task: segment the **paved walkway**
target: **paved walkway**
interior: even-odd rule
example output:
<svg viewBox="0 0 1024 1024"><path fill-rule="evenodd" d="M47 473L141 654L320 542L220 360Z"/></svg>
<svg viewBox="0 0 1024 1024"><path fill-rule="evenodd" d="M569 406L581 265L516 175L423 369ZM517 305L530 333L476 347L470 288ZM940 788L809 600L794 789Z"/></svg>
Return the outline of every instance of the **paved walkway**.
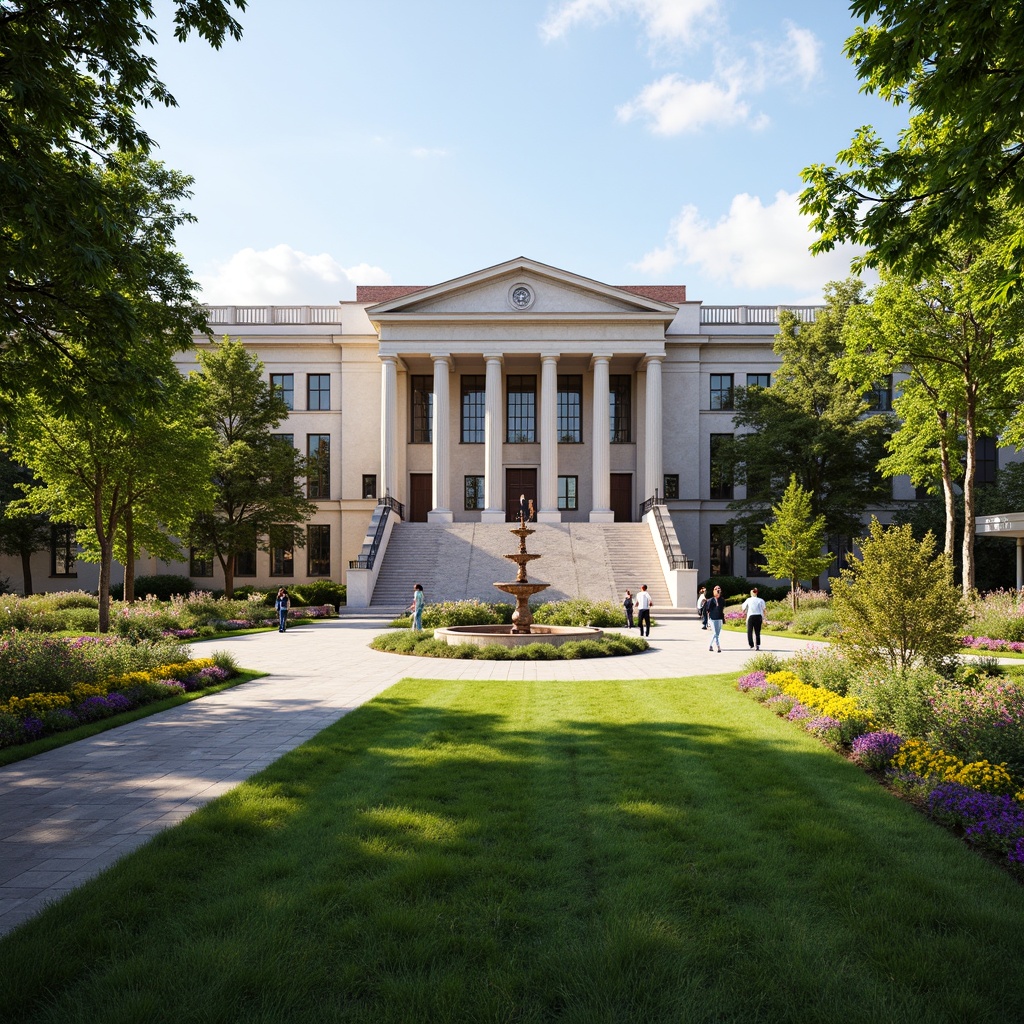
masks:
<svg viewBox="0 0 1024 1024"><path fill-rule="evenodd" d="M197 656L206 649L229 650L243 667L269 672L268 676L0 769L0 935L5 933L49 903L94 876L162 830L234 787L354 708L405 677L492 679L623 679L672 677L738 670L750 655L742 633L723 633L723 653L708 653L706 636L695 619L669 619L654 629L651 650L634 657L552 662L492 662L412 658L375 652L366 645L387 626L387 619L347 617L316 625L194 644ZM764 651L789 652L807 643L765 635Z"/></svg>

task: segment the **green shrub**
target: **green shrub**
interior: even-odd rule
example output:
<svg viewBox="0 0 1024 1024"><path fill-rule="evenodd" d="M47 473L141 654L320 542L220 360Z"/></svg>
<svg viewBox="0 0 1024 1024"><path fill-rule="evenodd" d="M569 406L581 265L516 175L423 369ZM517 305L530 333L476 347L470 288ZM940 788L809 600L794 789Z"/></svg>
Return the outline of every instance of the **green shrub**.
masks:
<svg viewBox="0 0 1024 1024"><path fill-rule="evenodd" d="M937 671L926 668L919 668L902 673L889 673L867 672L851 681L848 693L874 714L879 724L905 737L924 737L934 726L934 716L930 698L943 680Z"/></svg>
<svg viewBox="0 0 1024 1024"><path fill-rule="evenodd" d="M762 670L767 674L780 671L791 666L783 659L773 653L765 652L758 652L744 663L743 669L744 674Z"/></svg>
<svg viewBox="0 0 1024 1024"><path fill-rule="evenodd" d="M424 628L432 629L468 625L491 625L511 623L511 616L514 609L512 605L503 602L487 603L471 600L428 604L424 607L423 622ZM412 626L412 615L394 620L391 625L399 628Z"/></svg>
<svg viewBox="0 0 1024 1024"><path fill-rule="evenodd" d="M535 623L547 625L611 627L622 627L626 625L626 618L623 608L608 601L600 602L578 598L540 604L533 612Z"/></svg>
<svg viewBox="0 0 1024 1024"><path fill-rule="evenodd" d="M538 642L516 647L494 644L483 646L467 643L455 645L448 645L424 632L418 633L411 630L397 630L379 635L370 643L372 649L393 653L446 658L472 658L482 660L549 660L628 655L646 650L649 646L646 639L625 634L613 634L598 640L571 641L559 646Z"/></svg>
<svg viewBox="0 0 1024 1024"><path fill-rule="evenodd" d="M305 605L323 605L328 604L337 606L344 604L346 600L346 586L331 580L324 579L296 586L289 591L298 596Z"/></svg>
<svg viewBox="0 0 1024 1024"><path fill-rule="evenodd" d="M852 681L859 676L854 666L831 648L823 647L798 651L792 655L786 667L809 685L829 690L842 696L847 695Z"/></svg>
<svg viewBox="0 0 1024 1024"><path fill-rule="evenodd" d="M97 608L81 607L69 607L62 612L65 623L65 629L82 632L97 632L99 628L99 614Z"/></svg>
<svg viewBox="0 0 1024 1024"><path fill-rule="evenodd" d="M828 608L806 608L800 607L792 620L789 629L801 635L814 636L827 636L835 632L837 627L835 614Z"/></svg>
<svg viewBox="0 0 1024 1024"><path fill-rule="evenodd" d="M721 586L723 597L727 599L732 596L740 595L744 597L749 596L751 585L747 577L729 576L711 576L700 585L705 586L708 596L712 595L715 586Z"/></svg>
<svg viewBox="0 0 1024 1024"><path fill-rule="evenodd" d="M137 597L144 598L151 595L163 601L169 601L172 596L186 596L199 589L189 577L175 574L139 575L134 580L134 589Z"/></svg>

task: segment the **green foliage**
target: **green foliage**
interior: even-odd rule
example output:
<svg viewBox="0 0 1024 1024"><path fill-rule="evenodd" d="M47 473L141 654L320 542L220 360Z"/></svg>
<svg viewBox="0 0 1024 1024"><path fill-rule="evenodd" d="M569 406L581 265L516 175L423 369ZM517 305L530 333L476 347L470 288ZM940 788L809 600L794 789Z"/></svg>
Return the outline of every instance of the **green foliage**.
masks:
<svg viewBox="0 0 1024 1024"><path fill-rule="evenodd" d="M423 629L447 628L452 626L510 624L513 606L506 603L486 603L474 600L433 603L425 605L423 613ZM394 620L391 625L399 628L412 626L412 615L407 615Z"/></svg>
<svg viewBox="0 0 1024 1024"><path fill-rule="evenodd" d="M799 609L788 626L789 631L808 636L830 636L837 630L838 626L835 614L830 608L818 608L814 609Z"/></svg>
<svg viewBox="0 0 1024 1024"><path fill-rule="evenodd" d="M598 640L569 641L558 646L540 641L513 647L496 644L481 646L469 643L450 645L436 638L426 629L421 632L404 629L379 635L369 644L375 650L426 657L463 658L482 660L575 660L583 658L622 656L642 652L649 646L645 639L627 634L608 634Z"/></svg>
<svg viewBox="0 0 1024 1024"><path fill-rule="evenodd" d="M533 611L534 621L539 624L569 626L623 627L627 624L623 608L608 601L594 601L582 598L578 598L541 604Z"/></svg>
<svg viewBox="0 0 1024 1024"><path fill-rule="evenodd" d="M904 737L925 737L934 724L931 698L942 680L942 675L924 666L901 673L876 673L868 672L852 678L848 693L873 712L879 724Z"/></svg>
<svg viewBox="0 0 1024 1024"><path fill-rule="evenodd" d="M885 529L873 517L869 536L860 540L861 559L853 558L833 588L833 607L840 629L834 644L855 664L867 666L885 665L891 674L903 674L917 663L936 668L958 653L968 617L967 609L952 583L951 561L944 554L936 554L934 537L929 534L919 544L908 526Z"/></svg>
<svg viewBox="0 0 1024 1024"><path fill-rule="evenodd" d="M700 585L706 587L706 593L710 597L715 586L721 587L723 597L727 599L731 597L739 596L744 599L749 595L751 585L747 577L729 576L711 576Z"/></svg>
<svg viewBox="0 0 1024 1024"><path fill-rule="evenodd" d="M331 580L323 579L304 584L301 584L289 589L289 593L306 605L321 605L328 604L336 606L344 604L346 599L346 586Z"/></svg>
<svg viewBox="0 0 1024 1024"><path fill-rule="evenodd" d="M168 601L175 596L186 597L198 588L189 577L175 574L139 575L135 580L135 588L137 596L144 598L151 595L161 601Z"/></svg>
<svg viewBox="0 0 1024 1024"><path fill-rule="evenodd" d="M757 652L746 661L743 666L744 673L760 671L768 674L780 671L789 666L786 660L770 652Z"/></svg>
<svg viewBox="0 0 1024 1024"><path fill-rule="evenodd" d="M843 696L848 694L851 684L858 674L853 665L830 647L820 647L796 651L785 666L807 684L828 690Z"/></svg>

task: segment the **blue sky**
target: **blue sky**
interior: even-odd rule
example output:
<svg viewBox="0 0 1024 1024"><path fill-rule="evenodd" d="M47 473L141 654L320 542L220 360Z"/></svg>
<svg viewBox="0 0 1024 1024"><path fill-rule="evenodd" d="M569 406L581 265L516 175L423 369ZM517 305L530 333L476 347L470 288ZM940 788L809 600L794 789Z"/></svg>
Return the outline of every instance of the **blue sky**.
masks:
<svg viewBox="0 0 1024 1024"><path fill-rule="evenodd" d="M849 251L811 259L808 227L795 209L803 166L832 161L860 124L872 123L892 142L906 115L862 93L841 47L855 25L844 2L721 0L455 0L432 4L407 0L251 0L241 39L216 52L196 39L179 45L162 25L155 54L160 74L180 106L144 112L140 119L159 144L158 158L196 178L189 208L200 221L179 231L179 244L209 303L326 303L354 297L356 284L432 284L522 255L612 284L686 284L689 297L713 304L819 302L824 283L848 275Z"/></svg>

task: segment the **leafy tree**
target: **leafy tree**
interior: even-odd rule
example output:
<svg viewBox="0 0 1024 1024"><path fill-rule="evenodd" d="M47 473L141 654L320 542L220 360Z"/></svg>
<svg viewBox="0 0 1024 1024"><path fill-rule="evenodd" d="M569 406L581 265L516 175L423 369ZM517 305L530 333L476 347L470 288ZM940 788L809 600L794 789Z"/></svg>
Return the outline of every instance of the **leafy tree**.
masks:
<svg viewBox="0 0 1024 1024"><path fill-rule="evenodd" d="M1024 8L1010 0L852 0L851 11L866 22L846 42L845 53L853 62L864 89L897 106L906 104L911 115L895 149L885 145L870 125L859 129L848 147L836 156L839 167L817 164L803 170L802 210L812 216L820 236L812 250L827 251L843 240L867 246L862 265L895 267L915 279L937 266L942 253L930 244L954 226L968 242L989 237L996 214L992 199L1003 195L1014 209L1024 206L1024 140L1020 124L1021 97L1024 93ZM1018 282L1024 257L1024 226L1018 221L1003 256L996 290L1005 294Z"/></svg>
<svg viewBox="0 0 1024 1024"><path fill-rule="evenodd" d="M170 530L182 527L208 499L212 438L195 421L191 405L173 401L188 392L173 365L166 368L168 400L161 409L140 405L131 424L99 407L73 417L54 411L36 395L27 396L20 404L17 418L7 441L10 452L33 471L40 483L26 492L25 509L48 513L55 522L75 525L83 545L82 559L99 561L99 631L109 630L110 576L116 541L128 515L134 513L151 529L158 523ZM126 551L132 552L130 539Z"/></svg>
<svg viewBox="0 0 1024 1024"><path fill-rule="evenodd" d="M49 544L51 526L49 518L45 513L21 513L15 506L24 498L25 490L35 482L31 471L0 451L0 553L20 557L23 571L23 593L27 596L33 593L31 555Z"/></svg>
<svg viewBox="0 0 1024 1024"><path fill-rule="evenodd" d="M746 497L734 500L729 506L736 514L730 522L736 528L749 532L766 521L773 505L779 503L793 475L801 487L810 493L814 515L823 515L828 534L852 535L860 530L862 513L869 503L886 500L875 473L890 422L885 415L866 416L869 407L859 393L841 381L834 365L843 352L842 328L850 309L859 303L863 285L855 280L831 283L825 291L826 305L812 324L801 324L792 313L782 312L774 350L782 359L771 388L736 389L734 423L745 430L719 451L724 469L746 486Z"/></svg>
<svg viewBox="0 0 1024 1024"><path fill-rule="evenodd" d="M54 400L66 401L65 382L93 377L108 408L141 383L153 383L134 365L140 338L172 348L187 346L193 330L205 326L192 294L195 287L168 237L183 218L169 206L184 197L190 180L146 160L152 142L135 121L136 108L176 102L156 73L155 59L141 49L155 43L153 0L5 0L0 9L0 267L0 335L6 340L0 358L0 391L24 392L31 385ZM244 10L247 0L173 0L176 38L184 39L194 30L216 48L242 32L229 11ZM77 362L71 360L67 338L78 344Z"/></svg>
<svg viewBox="0 0 1024 1024"><path fill-rule="evenodd" d="M307 465L295 448L272 433L289 412L281 396L263 378L263 363L241 343L227 338L198 353L201 372L193 375L201 390L201 419L217 436L213 475L215 494L213 511L196 517L190 532L194 547L215 554L224 572L226 596L233 595L235 558L257 543L261 550L267 551L272 530L279 540L285 536L300 547L305 543L298 526L309 519L317 507L302 494L300 483Z"/></svg>
<svg viewBox="0 0 1024 1024"><path fill-rule="evenodd" d="M832 591L832 605L840 628L833 642L854 663L866 666L879 665L903 675L918 662L937 667L957 655L969 614L965 604L953 584L951 559L936 550L935 536L929 532L921 542L916 541L909 525L884 528L872 517L869 535L860 541L861 559L851 556L849 568L843 570Z"/></svg>
<svg viewBox="0 0 1024 1024"><path fill-rule="evenodd" d="M833 557L832 553L822 554L825 532L825 519L823 515L814 516L810 492L801 487L793 475L780 503L772 508L773 520L764 526L763 543L757 550L764 558L767 573L777 578L790 580L792 608L796 611L798 603L798 586L800 580L814 578L826 570Z"/></svg>
<svg viewBox="0 0 1024 1024"><path fill-rule="evenodd" d="M916 485L941 485L946 511L945 551L952 556L955 482L963 488L963 519L962 584L965 595L974 587L975 483L975 455L978 438L999 436L1010 413L1007 368L1024 362L1024 302L1018 299L993 304L988 299L1000 270L999 245L966 244L948 236L943 242L944 260L934 274L916 283L899 274L885 273L869 304L852 311L845 326L846 357L840 371L858 386L902 370L909 375L894 406L903 421L887 443L890 456L881 463L885 476L908 473Z"/></svg>

